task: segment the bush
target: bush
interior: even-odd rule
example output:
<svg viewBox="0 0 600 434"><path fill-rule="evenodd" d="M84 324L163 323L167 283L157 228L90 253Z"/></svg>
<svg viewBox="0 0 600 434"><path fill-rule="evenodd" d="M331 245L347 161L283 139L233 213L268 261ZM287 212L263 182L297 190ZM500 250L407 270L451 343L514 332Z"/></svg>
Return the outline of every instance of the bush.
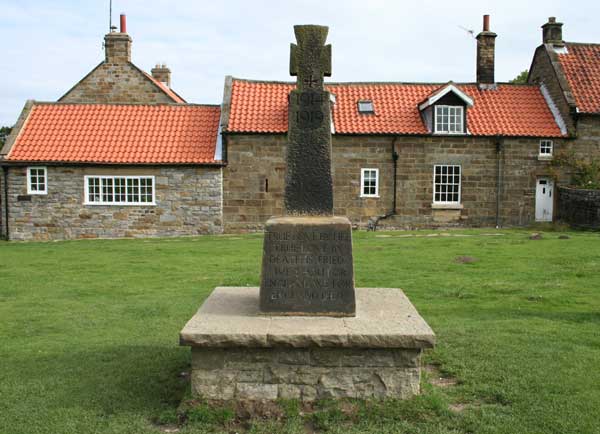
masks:
<svg viewBox="0 0 600 434"><path fill-rule="evenodd" d="M572 186L584 189L600 189L600 160L596 159L587 159L577 158L573 152L562 152L555 155L552 163L554 166L568 168L572 173Z"/></svg>

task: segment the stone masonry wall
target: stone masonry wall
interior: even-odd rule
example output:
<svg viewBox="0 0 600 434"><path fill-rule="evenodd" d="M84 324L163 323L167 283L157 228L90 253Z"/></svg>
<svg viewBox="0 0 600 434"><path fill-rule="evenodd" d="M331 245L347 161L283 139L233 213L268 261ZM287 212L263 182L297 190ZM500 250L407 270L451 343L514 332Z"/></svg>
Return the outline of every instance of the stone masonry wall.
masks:
<svg viewBox="0 0 600 434"><path fill-rule="evenodd" d="M589 190L564 187L559 187L558 212L558 218L574 226L586 228L600 229L600 190Z"/></svg>
<svg viewBox="0 0 600 434"><path fill-rule="evenodd" d="M90 238L173 236L220 233L222 229L221 195L222 183L221 168L180 166L176 167L113 167L47 166L48 195L27 195L26 167L9 167L9 228L11 240L50 240ZM84 205L84 175L155 175L156 205Z"/></svg>
<svg viewBox="0 0 600 434"><path fill-rule="evenodd" d="M367 349L345 348L194 348L192 350L192 391L195 396L213 400L254 400L299 399L303 401L330 398L395 398L406 399L419 393L421 349Z"/></svg>
<svg viewBox="0 0 600 434"><path fill-rule="evenodd" d="M570 111L569 103L565 98L565 94L563 88L566 84L566 78L562 77L557 77L555 70L553 66L553 62L545 46L543 45L536 49L529 74L529 83L538 84L544 83L552 99L558 108L570 134L575 134L575 128ZM558 59L554 58L554 62L558 62ZM552 55L556 58L556 53Z"/></svg>
<svg viewBox="0 0 600 434"><path fill-rule="evenodd" d="M102 63L59 100L59 102L72 103L143 103L147 104L160 103L173 103L174 101L152 82L138 69L130 63L120 61L116 63Z"/></svg>
<svg viewBox="0 0 600 434"><path fill-rule="evenodd" d="M444 227L449 226L488 226L496 224L497 164L496 139L464 136L445 137L333 136L332 147L332 171L334 183L334 210L336 215L347 215L354 225L365 227L371 218L388 213L393 205L393 166L391 154L392 142L399 156L397 175L397 216L381 221L381 226L396 228ZM283 193L285 170L286 135L229 135L227 139L228 165L224 170L224 228L226 232L239 232L259 230L268 218L283 213ZM503 150L500 155L502 182L500 214L501 225L525 225L534 221L536 177L552 175L549 162L538 159L539 139L503 138ZM435 164L459 164L462 169L461 207L457 209L436 209L432 207L433 195L433 168ZM360 176L361 168L379 168L379 198L360 198ZM556 152L569 142L554 140Z"/></svg>

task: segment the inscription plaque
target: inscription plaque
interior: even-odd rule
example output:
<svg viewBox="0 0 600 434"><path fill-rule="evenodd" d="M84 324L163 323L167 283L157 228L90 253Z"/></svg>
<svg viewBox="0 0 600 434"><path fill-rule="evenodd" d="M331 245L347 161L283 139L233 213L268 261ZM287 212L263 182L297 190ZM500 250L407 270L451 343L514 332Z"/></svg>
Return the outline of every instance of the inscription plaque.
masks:
<svg viewBox="0 0 600 434"><path fill-rule="evenodd" d="M263 255L260 300L262 312L291 314L345 316L354 315L355 308L351 228L348 220L343 217L281 217L271 219L266 223Z"/></svg>

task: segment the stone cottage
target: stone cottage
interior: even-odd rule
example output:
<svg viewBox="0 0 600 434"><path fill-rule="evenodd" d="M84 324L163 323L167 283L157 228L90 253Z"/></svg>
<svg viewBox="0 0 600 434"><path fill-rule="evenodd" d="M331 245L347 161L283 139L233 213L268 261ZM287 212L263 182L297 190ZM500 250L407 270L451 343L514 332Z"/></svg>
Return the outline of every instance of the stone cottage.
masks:
<svg viewBox="0 0 600 434"><path fill-rule="evenodd" d="M222 227L222 163L218 144L220 106L189 104L170 87L170 69L158 64L150 76L131 62L132 39L126 32L126 20L122 15L120 31L105 35L105 59L55 103L28 101L1 153L3 169L2 184L2 234L13 240L38 240L111 237L190 235L220 232Z"/></svg>
<svg viewBox="0 0 600 434"><path fill-rule="evenodd" d="M190 105L170 87L170 71L161 64L148 75L131 63L131 40L122 23L121 31L105 35L106 59L55 103L28 102L3 151L2 230L11 239L51 239L101 237L179 235L260 230L267 218L282 213L288 102L292 82L269 82L226 77L222 106ZM448 226L506 226L553 220L556 195L550 162L557 149L572 149L584 156L600 156L600 45L563 42L561 24L552 18L543 27L543 44L535 52L527 84L496 83L494 71L496 34L492 32L486 15L482 31L477 37L477 66L475 83L326 83L332 95L332 166L336 214L346 214L357 227L376 225L401 228Z"/></svg>

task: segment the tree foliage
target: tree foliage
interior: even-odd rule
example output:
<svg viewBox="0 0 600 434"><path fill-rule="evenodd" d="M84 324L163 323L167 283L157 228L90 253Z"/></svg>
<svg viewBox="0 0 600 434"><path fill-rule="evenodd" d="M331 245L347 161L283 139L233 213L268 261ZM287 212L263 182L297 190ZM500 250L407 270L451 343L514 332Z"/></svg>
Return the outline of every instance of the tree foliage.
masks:
<svg viewBox="0 0 600 434"><path fill-rule="evenodd" d="M0 147L3 146L6 140L12 129L11 127L3 126L4 127L0 127Z"/></svg>
<svg viewBox="0 0 600 434"><path fill-rule="evenodd" d="M526 84L527 82L528 74L528 70L526 69L521 72L513 79L509 81L509 83L518 84Z"/></svg>

